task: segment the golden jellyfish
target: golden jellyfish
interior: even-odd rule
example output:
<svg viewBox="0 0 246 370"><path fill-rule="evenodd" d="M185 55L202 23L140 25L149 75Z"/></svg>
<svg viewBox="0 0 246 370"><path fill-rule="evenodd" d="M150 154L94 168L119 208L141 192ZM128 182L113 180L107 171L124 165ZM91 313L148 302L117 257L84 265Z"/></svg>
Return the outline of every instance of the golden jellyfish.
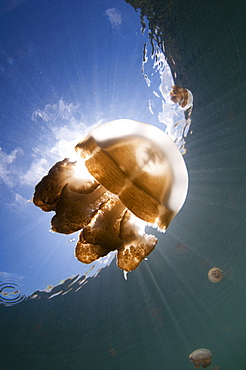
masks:
<svg viewBox="0 0 246 370"><path fill-rule="evenodd" d="M173 102L179 104L179 106L185 110L186 110L192 107L193 105L193 96L190 90L177 86L172 86L172 89L170 93L171 99Z"/></svg>
<svg viewBox="0 0 246 370"><path fill-rule="evenodd" d="M220 268L214 267L215 268L211 268L208 272L208 278L211 282L216 283L220 281L221 281L221 280L223 276L223 272Z"/></svg>
<svg viewBox="0 0 246 370"><path fill-rule="evenodd" d="M126 119L122 119L102 124L94 129L74 148L79 155L75 163L66 158L62 161L56 163L49 172L36 186L33 203L45 211L56 211L51 223L52 231L68 234L81 230L75 250L75 255L80 262L89 264L112 251L117 251L117 263L119 268L125 271L133 271L153 250L157 242L157 237L143 233L147 224L165 231L174 217L178 213L186 198L188 187L188 175L185 163L182 156L174 143L163 131L156 127L148 124Z"/></svg>
<svg viewBox="0 0 246 370"><path fill-rule="evenodd" d="M192 352L189 356L190 361L193 363L195 368L199 368L201 365L203 368L207 368L211 363L212 359L212 354L210 350L202 348L201 348Z"/></svg>

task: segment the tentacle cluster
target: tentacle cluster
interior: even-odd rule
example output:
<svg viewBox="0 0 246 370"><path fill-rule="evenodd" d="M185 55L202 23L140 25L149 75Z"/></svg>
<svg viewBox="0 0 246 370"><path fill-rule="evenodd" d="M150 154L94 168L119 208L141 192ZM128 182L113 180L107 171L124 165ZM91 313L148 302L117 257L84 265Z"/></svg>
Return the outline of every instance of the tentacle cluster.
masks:
<svg viewBox="0 0 246 370"><path fill-rule="evenodd" d="M143 234L139 225L142 221L132 214L120 200L119 197L108 191L95 180L79 179L75 176L75 172L76 162L70 162L66 157L64 160L56 163L49 172L36 186L33 200L34 204L38 206L45 211L55 211L55 214L51 221L51 230L60 233L68 234L81 230L75 250L75 255L79 261L88 264L106 255L112 251L117 250L117 261L119 268L128 271L134 270L146 256L152 252L158 240L152 235Z"/></svg>

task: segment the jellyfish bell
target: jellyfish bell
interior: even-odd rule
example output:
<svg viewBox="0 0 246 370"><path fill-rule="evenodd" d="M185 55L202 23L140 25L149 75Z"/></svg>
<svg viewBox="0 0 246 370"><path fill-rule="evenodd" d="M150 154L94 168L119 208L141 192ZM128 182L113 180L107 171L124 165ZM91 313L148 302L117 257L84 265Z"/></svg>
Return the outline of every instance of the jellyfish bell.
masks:
<svg viewBox="0 0 246 370"><path fill-rule="evenodd" d="M122 202L131 212L141 219L149 223L158 225L160 229L165 230L184 203L187 194L188 184L188 173L182 156L173 141L160 129L152 125L126 119L121 119L103 124L91 131L75 148L84 159L87 169L96 180L112 193L117 195Z"/></svg>
<svg viewBox="0 0 246 370"><path fill-rule="evenodd" d="M190 361L193 363L195 368L199 368L201 366L204 368L206 368L211 364L212 360L212 353L210 350L202 348L201 348L192 352L189 356Z"/></svg>
<svg viewBox="0 0 246 370"><path fill-rule="evenodd" d="M216 283L220 281L221 281L221 280L223 276L223 272L220 268L214 267L215 268L211 268L208 272L208 278L212 283Z"/></svg>
<svg viewBox="0 0 246 370"><path fill-rule="evenodd" d="M47 175L40 182L35 188L34 203L45 211L56 211L51 223L53 231L68 234L81 230L78 242L75 249L75 255L78 260L84 263L90 263L104 256L113 251L117 251L117 261L118 267L125 271L133 271L153 250L157 242L156 236L144 234L146 223L165 231L171 221L181 208L185 200L188 187L188 175L183 158L173 141L161 130L151 125L131 120L122 119L105 123L92 130L75 148L80 157L76 163L70 161L66 158L54 165Z"/></svg>
<svg viewBox="0 0 246 370"><path fill-rule="evenodd" d="M185 110L192 108L193 104L193 96L190 90L177 86L172 86L171 92L170 93L171 99L174 103L178 103L181 108Z"/></svg>

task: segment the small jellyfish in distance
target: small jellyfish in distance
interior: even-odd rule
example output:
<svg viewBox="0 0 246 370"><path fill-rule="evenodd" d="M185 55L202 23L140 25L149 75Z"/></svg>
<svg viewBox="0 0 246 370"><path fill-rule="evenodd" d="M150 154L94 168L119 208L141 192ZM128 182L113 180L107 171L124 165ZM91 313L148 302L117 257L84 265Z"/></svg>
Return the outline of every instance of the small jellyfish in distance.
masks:
<svg viewBox="0 0 246 370"><path fill-rule="evenodd" d="M163 131L156 127L148 124L126 119L122 119L102 124L93 129L83 140L76 145L75 149L78 154L77 162L71 162L66 158L54 165L47 175L36 185L33 203L45 211L56 211L51 221L52 231L68 234L81 230L75 250L75 256L80 262L88 264L106 255L112 251L117 251L117 263L119 268L125 271L133 271L153 250L157 242L157 237L144 233L146 224L164 231L181 208L186 198L188 187L188 175L184 159L175 144Z"/></svg>
<svg viewBox="0 0 246 370"><path fill-rule="evenodd" d="M212 283L216 283L220 281L221 281L221 280L223 276L223 272L220 268L214 267L215 268L211 268L208 272L208 278Z"/></svg>
<svg viewBox="0 0 246 370"><path fill-rule="evenodd" d="M199 368L201 365L203 368L207 368L211 363L212 359L212 354L210 350L202 348L201 348L192 352L189 356L190 361L193 363L195 368Z"/></svg>
<svg viewBox="0 0 246 370"><path fill-rule="evenodd" d="M174 103L178 103L180 107L186 110L192 107L193 105L193 96L190 90L182 88L178 86L172 86L172 89L170 93L171 99Z"/></svg>
<svg viewBox="0 0 246 370"><path fill-rule="evenodd" d="M221 370L223 369L219 366L214 366L209 369L211 370Z"/></svg>

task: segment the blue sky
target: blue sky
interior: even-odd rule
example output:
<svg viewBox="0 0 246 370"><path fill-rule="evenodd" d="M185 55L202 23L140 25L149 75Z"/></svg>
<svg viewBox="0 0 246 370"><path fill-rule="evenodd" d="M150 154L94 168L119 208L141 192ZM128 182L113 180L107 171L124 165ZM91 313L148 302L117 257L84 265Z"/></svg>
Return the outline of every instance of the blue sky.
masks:
<svg viewBox="0 0 246 370"><path fill-rule="evenodd" d="M129 118L162 126L158 119L158 115L162 110L163 98L159 90L160 80L160 68L153 69L153 62L149 56L145 68L151 82L149 88L141 72L143 46L147 39L147 34L142 34L140 28L139 14L123 1L47 1L35 2L31 0L7 5L1 9L0 72L1 89L0 94L0 118L1 122L0 153L1 252L0 271L18 274L23 285L24 292L29 294L37 289L43 289L49 284L56 284L61 280L78 273L83 274L91 268L80 263L74 257L74 251L77 235L66 236L49 232L51 214L44 213L30 202L36 184L55 162L73 153L73 146L96 124L120 118ZM183 117L183 112L173 105L166 110L172 124ZM174 81L167 67L165 73L165 86L170 87ZM92 273L108 263L108 259L98 262Z"/></svg>

